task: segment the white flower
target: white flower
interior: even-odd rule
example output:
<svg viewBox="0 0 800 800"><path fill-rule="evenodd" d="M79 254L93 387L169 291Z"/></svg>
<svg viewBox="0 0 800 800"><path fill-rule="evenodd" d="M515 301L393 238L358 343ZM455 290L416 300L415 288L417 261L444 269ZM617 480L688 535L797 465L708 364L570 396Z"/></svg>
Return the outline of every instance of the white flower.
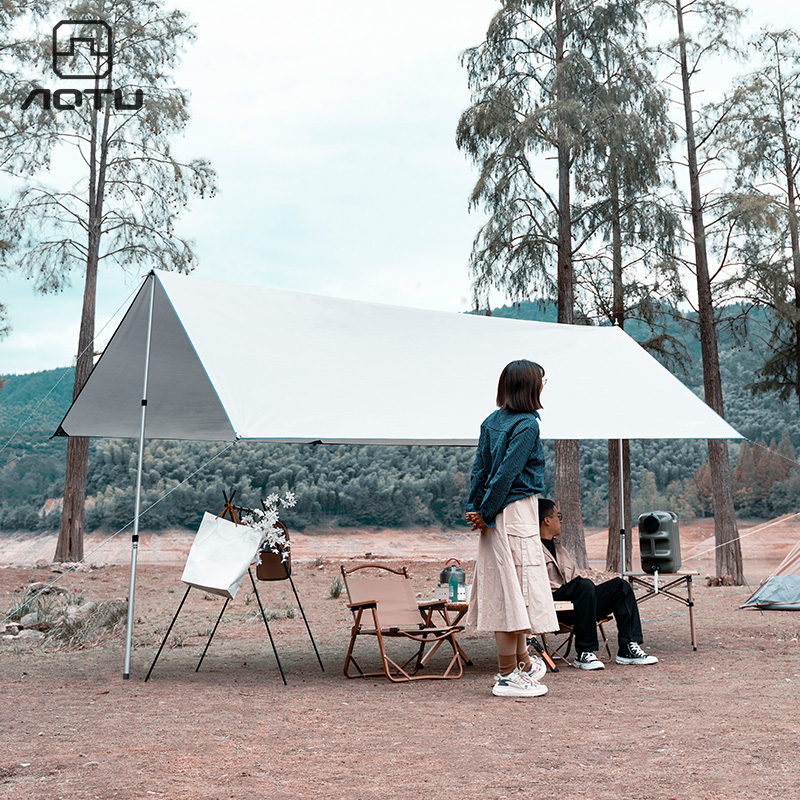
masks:
<svg viewBox="0 0 800 800"><path fill-rule="evenodd" d="M290 491L287 491L282 502L283 507L288 507L290 508L296 506L296 497L294 493Z"/></svg>
<svg viewBox="0 0 800 800"><path fill-rule="evenodd" d="M284 561L288 558L290 545L288 538L279 524L279 514L277 507L279 503L284 507L295 507L296 499L294 493L286 491L285 496L281 501L278 494L272 493L263 502L264 507L255 509L250 513L243 515L241 520L243 524L250 525L261 532L262 537L260 547L273 552L280 552Z"/></svg>

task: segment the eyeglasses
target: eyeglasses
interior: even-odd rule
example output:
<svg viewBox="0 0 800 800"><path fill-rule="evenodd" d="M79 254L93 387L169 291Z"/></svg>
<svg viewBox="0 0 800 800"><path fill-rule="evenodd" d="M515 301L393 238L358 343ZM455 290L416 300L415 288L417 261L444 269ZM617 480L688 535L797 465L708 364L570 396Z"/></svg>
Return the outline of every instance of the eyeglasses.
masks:
<svg viewBox="0 0 800 800"><path fill-rule="evenodd" d="M546 385L548 380L547 378L543 378L542 381L542 386Z"/></svg>
<svg viewBox="0 0 800 800"><path fill-rule="evenodd" d="M562 512L557 512L556 514L552 514L547 518L550 518L557 517L559 521L563 520L563 516Z"/></svg>

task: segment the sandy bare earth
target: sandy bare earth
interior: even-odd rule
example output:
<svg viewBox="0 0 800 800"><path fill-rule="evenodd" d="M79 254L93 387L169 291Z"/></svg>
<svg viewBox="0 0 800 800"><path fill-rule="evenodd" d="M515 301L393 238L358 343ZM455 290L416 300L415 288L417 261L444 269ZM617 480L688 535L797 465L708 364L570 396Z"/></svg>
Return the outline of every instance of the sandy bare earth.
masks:
<svg viewBox="0 0 800 800"><path fill-rule="evenodd" d="M340 563L355 564L367 558L410 566L419 596L429 597L445 558L459 556L471 570L475 537L461 532L346 531L339 534L293 534L294 577L326 670L321 672L301 617L273 619L270 624L289 685L284 687L252 594L244 587L228 609L199 673L194 670L223 601L193 589L149 683L143 681L160 639L182 596L181 570L192 536L177 531L143 538L139 566L131 680L122 681L123 632L118 629L82 651L4 641L0 646L0 799L156 798L218 800L225 798L488 798L576 798L658 800L800 797L800 614L736 610L748 587L706 587L703 577L713 569L713 548L713 525L703 522L681 528L684 567L700 571L694 583L699 647L692 651L686 607L662 596L641 605L647 648L661 659L655 667L608 666L604 672L589 673L566 667L544 679L550 692L531 701L494 698L490 692L496 666L492 636L468 630L458 637L473 662L458 681L424 681L399 686L379 679L347 680L341 672L351 619L343 598L329 597ZM0 610L4 615L29 580L51 580L52 538L26 539L0 538ZM99 568L64 575L58 584L96 602L123 598L127 594L129 543L120 537L91 556ZM800 516L766 527L741 524L746 573L753 587L773 569L800 534ZM287 582L259 585L266 608L280 615L296 605ZM598 531L587 539L590 560L601 570L606 536ZM87 552L101 540L90 536Z"/></svg>

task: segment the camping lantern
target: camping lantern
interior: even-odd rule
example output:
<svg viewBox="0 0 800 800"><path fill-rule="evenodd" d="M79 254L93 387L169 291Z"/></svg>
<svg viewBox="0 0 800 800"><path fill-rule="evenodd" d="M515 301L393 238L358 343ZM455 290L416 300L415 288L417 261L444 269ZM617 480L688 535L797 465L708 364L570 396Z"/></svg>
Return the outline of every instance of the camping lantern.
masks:
<svg viewBox="0 0 800 800"><path fill-rule="evenodd" d="M638 519L639 536L642 570L646 573L676 573L681 565L678 519L676 513L664 511L654 511L640 515Z"/></svg>

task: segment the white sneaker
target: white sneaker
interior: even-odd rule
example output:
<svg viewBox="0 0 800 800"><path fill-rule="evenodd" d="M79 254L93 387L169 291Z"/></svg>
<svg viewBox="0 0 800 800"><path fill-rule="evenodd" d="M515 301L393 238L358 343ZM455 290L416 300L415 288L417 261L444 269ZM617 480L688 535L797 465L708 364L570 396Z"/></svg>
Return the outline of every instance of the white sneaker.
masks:
<svg viewBox="0 0 800 800"><path fill-rule="evenodd" d="M616 663L627 665L649 665L658 663L658 658L647 654L637 642L630 642L625 649L619 651L616 657Z"/></svg>
<svg viewBox="0 0 800 800"><path fill-rule="evenodd" d="M593 652L582 652L577 656L573 662L573 666L585 670L601 670L605 668L605 665L597 657Z"/></svg>
<svg viewBox="0 0 800 800"><path fill-rule="evenodd" d="M537 656L531 656L531 665L528 670L524 670L521 663L519 669L519 670L532 681L540 681L546 674L547 668L543 660Z"/></svg>
<svg viewBox="0 0 800 800"><path fill-rule="evenodd" d="M532 697L544 695L548 691L546 686L535 680L531 680L526 674L518 669L515 669L509 676L503 676L497 673L492 693L494 696L515 697Z"/></svg>

